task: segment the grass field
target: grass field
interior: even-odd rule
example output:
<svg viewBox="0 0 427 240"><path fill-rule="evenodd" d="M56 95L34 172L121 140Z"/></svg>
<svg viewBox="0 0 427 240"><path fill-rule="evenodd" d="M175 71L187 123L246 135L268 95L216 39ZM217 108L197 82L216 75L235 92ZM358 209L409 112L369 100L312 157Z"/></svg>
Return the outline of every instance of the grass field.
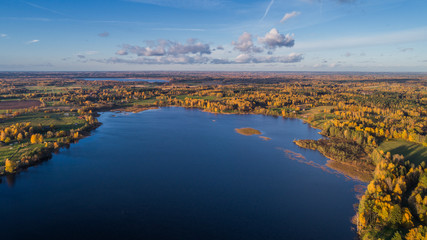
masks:
<svg viewBox="0 0 427 240"><path fill-rule="evenodd" d="M417 164L421 163L423 161L427 161L427 147L423 146L423 145L405 141L403 140L390 140L384 142L380 144L379 149L384 151L385 152L389 152L393 155L394 154L402 154L405 158L405 159L409 160L414 163Z"/></svg>
<svg viewBox="0 0 427 240"><path fill-rule="evenodd" d="M91 89L95 87L85 86L75 85L71 85L69 86L63 86L65 87L59 86L26 86L25 88L31 91L43 92L48 93L58 93L70 90L79 89Z"/></svg>
<svg viewBox="0 0 427 240"><path fill-rule="evenodd" d="M333 106L318 106L320 107L315 107L305 111L303 111L299 114L301 118L307 121L310 117L311 121L311 123L314 127L318 127L319 126L323 123L329 119L332 119L336 116L334 115L329 113L325 113L324 110L329 110L333 108Z"/></svg>
<svg viewBox="0 0 427 240"><path fill-rule="evenodd" d="M16 123L24 123L31 122L31 126L37 126L41 124L45 126L55 125L56 130L68 130L77 128L81 127L85 124L85 120L78 118L76 113L70 113L69 113L68 117L65 113L46 113L38 112L34 113L29 113L17 116L16 118L6 119L2 122L0 122L0 127L6 127ZM72 116L72 114L75 114L76 116Z"/></svg>
<svg viewBox="0 0 427 240"><path fill-rule="evenodd" d="M7 159L14 161L19 161L23 155L28 154L28 153L33 151L38 148L42 148L42 144L23 144L26 146L21 147L21 144L16 144L12 145L0 146L0 166L4 166L4 161Z"/></svg>
<svg viewBox="0 0 427 240"><path fill-rule="evenodd" d="M146 106L150 106L154 104L157 100L158 99L152 98L148 99L140 100L133 102L134 105Z"/></svg>
<svg viewBox="0 0 427 240"><path fill-rule="evenodd" d="M185 100L185 98L198 99L210 100L210 101L222 99L223 98L219 98L215 96L197 96L183 95L179 95L175 97L180 100Z"/></svg>
<svg viewBox="0 0 427 240"><path fill-rule="evenodd" d="M5 121L0 123L0 127L4 127L9 126L16 123L25 123L30 122L32 126L39 126L39 124L46 126L54 125L56 131L62 130L67 131L72 129L76 129L82 127L87 121L78 118L77 113L48 113L38 112L36 113L29 113L21 115L11 119L5 119ZM18 161L25 155L30 154L38 148L42 148L42 144L28 144L29 139L24 139L23 144L19 143L11 144L0 146L0 167L5 165L4 164L5 159L9 159L13 161ZM57 139L45 139L45 141L54 141Z"/></svg>

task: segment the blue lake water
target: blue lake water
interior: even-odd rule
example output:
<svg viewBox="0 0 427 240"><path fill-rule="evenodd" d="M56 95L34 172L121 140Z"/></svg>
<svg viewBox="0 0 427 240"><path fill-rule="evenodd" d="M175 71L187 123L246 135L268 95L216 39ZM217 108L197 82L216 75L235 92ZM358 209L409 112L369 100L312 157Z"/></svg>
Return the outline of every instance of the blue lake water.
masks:
<svg viewBox="0 0 427 240"><path fill-rule="evenodd" d="M360 183L306 164L310 161L322 165L327 161L319 152L300 148L292 143L294 139L320 139L319 131L298 120L256 115L217 115L200 111L181 108L162 108L133 114L117 113L103 113L99 119L103 124L88 137L54 155L52 159L21 173L14 179L4 179L0 187L0 229L3 239L183 239L340 239L353 239L356 235L349 220L355 213L352 205L357 202L354 186ZM271 141L266 141L256 136L245 136L235 133L234 128L251 127L259 130ZM293 157L298 153L305 157L305 161L298 161L301 157Z"/></svg>
<svg viewBox="0 0 427 240"><path fill-rule="evenodd" d="M123 82L138 81L154 83L163 83L168 82L168 80L158 79L138 79L120 78L85 78L82 80L93 81L119 81Z"/></svg>

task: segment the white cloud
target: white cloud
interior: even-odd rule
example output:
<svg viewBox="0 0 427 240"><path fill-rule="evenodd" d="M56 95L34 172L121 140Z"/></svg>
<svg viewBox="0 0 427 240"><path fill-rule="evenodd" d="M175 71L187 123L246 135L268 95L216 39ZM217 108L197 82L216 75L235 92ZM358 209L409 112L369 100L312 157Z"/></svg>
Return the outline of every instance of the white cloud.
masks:
<svg viewBox="0 0 427 240"><path fill-rule="evenodd" d="M199 55L206 54L211 54L211 52L209 44L204 44L200 42L199 42L195 39L188 39L186 44L177 43L173 43L169 46L168 53L172 55L187 54L191 53L192 54L201 54Z"/></svg>
<svg viewBox="0 0 427 240"><path fill-rule="evenodd" d="M256 57L251 60L255 63L293 63L302 61L303 57L303 55L298 53L292 53L286 56L268 56Z"/></svg>
<svg viewBox="0 0 427 240"><path fill-rule="evenodd" d="M128 55L128 52L126 50L122 49L119 50L115 53L118 55L123 55L121 56L125 55Z"/></svg>
<svg viewBox="0 0 427 240"><path fill-rule="evenodd" d="M211 52L209 44L204 44L194 39L188 39L186 43L182 44L182 43L172 41L163 39L155 41L147 41L147 45L145 46L130 45L126 44L120 50L115 53L118 55L126 55L130 53L135 54L138 56L160 56L175 55L173 56L184 54L201 54L199 55L207 54L211 54Z"/></svg>
<svg viewBox="0 0 427 240"><path fill-rule="evenodd" d="M268 14L272 5L274 4L274 0L271 0L267 7L263 16L260 20L260 21L264 20L264 19Z"/></svg>
<svg viewBox="0 0 427 240"><path fill-rule="evenodd" d="M272 28L264 37L259 37L258 40L260 43L264 44L267 49L275 49L278 47L293 47L294 45L295 39L294 41L293 35L288 34L286 35L280 34L276 28Z"/></svg>
<svg viewBox="0 0 427 240"><path fill-rule="evenodd" d="M254 44L252 40L252 36L250 33L244 32L240 37L239 35L238 41L234 41L233 40L232 45L234 45L234 49L244 53L249 53L253 52L258 53L263 51L263 49L256 46Z"/></svg>
<svg viewBox="0 0 427 240"><path fill-rule="evenodd" d="M253 56L249 54L244 53L237 56L234 60L224 59L214 59L207 57L199 55L190 56L188 55L181 55L175 56L171 55L165 56L148 57L130 58L132 59L114 57L106 59L91 59L91 61L102 63L115 64L133 64L152 65L175 64L236 64L259 63L294 63L302 61L304 55L297 53L292 53L286 56Z"/></svg>
<svg viewBox="0 0 427 240"><path fill-rule="evenodd" d="M40 42L40 40L34 39L36 40L31 40L26 43L28 44L32 44Z"/></svg>
<svg viewBox="0 0 427 240"><path fill-rule="evenodd" d="M0 38L5 38L9 35L6 34L0 34Z"/></svg>
<svg viewBox="0 0 427 240"><path fill-rule="evenodd" d="M297 16L301 14L301 12L294 11L290 13L286 13L282 19L281 19L280 23L283 23L288 20Z"/></svg>
<svg viewBox="0 0 427 240"><path fill-rule="evenodd" d="M232 61L221 59L215 59L211 61L211 63L216 64L228 64L233 63L237 64L250 63L292 63L301 62L303 59L303 55L299 53L292 53L286 56L253 56L249 54L245 53L243 53L236 57L234 61Z"/></svg>
<svg viewBox="0 0 427 240"><path fill-rule="evenodd" d="M148 57L144 57L133 59L128 59L113 57L108 59L98 60L92 60L94 61L103 63L124 64L204 64L209 62L210 60L209 58L201 56L189 56L185 55L173 56L167 56Z"/></svg>
<svg viewBox="0 0 427 240"><path fill-rule="evenodd" d="M251 34L244 32L237 41L233 41L234 49L239 51L241 54L234 58L227 57L223 58L219 58L211 57L212 52L209 45L201 42L195 39L188 39L185 43L181 43L163 39L152 41L146 41L145 45L141 46L125 44L115 54L123 57L115 57L104 59L90 59L89 61L114 64L151 64L155 65L166 64L234 64L257 63L291 63L300 62L303 58L302 54L294 53L282 56L274 56L270 55L264 56L256 56L265 49L255 46ZM271 42L270 38L266 37L265 43L272 48L289 45L289 38L279 34L275 31L278 35L279 41ZM225 49L221 46L218 46L217 49ZM131 55L128 57L124 56Z"/></svg>
<svg viewBox="0 0 427 240"><path fill-rule="evenodd" d="M247 63L251 62L252 57L248 54L240 54L240 55L236 57L235 62L238 63Z"/></svg>

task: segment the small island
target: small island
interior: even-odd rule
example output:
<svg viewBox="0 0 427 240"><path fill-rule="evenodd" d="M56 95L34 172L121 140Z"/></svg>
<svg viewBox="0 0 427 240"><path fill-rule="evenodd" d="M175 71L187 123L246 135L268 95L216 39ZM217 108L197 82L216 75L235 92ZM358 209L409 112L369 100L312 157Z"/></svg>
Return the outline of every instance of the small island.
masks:
<svg viewBox="0 0 427 240"><path fill-rule="evenodd" d="M249 128L250 127L246 128L239 128L241 129L237 128L235 130L236 132L242 135L248 136L255 135L261 135L261 132L258 130L253 128Z"/></svg>

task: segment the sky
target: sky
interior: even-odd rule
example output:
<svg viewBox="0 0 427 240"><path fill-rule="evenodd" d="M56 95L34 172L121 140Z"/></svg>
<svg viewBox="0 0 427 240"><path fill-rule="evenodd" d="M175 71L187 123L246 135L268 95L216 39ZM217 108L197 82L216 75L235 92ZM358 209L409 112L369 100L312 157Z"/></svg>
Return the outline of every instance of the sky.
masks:
<svg viewBox="0 0 427 240"><path fill-rule="evenodd" d="M370 72L427 72L427 1L423 0L24 0L0 0L0 71L150 71L154 70L175 71L347 71Z"/></svg>

